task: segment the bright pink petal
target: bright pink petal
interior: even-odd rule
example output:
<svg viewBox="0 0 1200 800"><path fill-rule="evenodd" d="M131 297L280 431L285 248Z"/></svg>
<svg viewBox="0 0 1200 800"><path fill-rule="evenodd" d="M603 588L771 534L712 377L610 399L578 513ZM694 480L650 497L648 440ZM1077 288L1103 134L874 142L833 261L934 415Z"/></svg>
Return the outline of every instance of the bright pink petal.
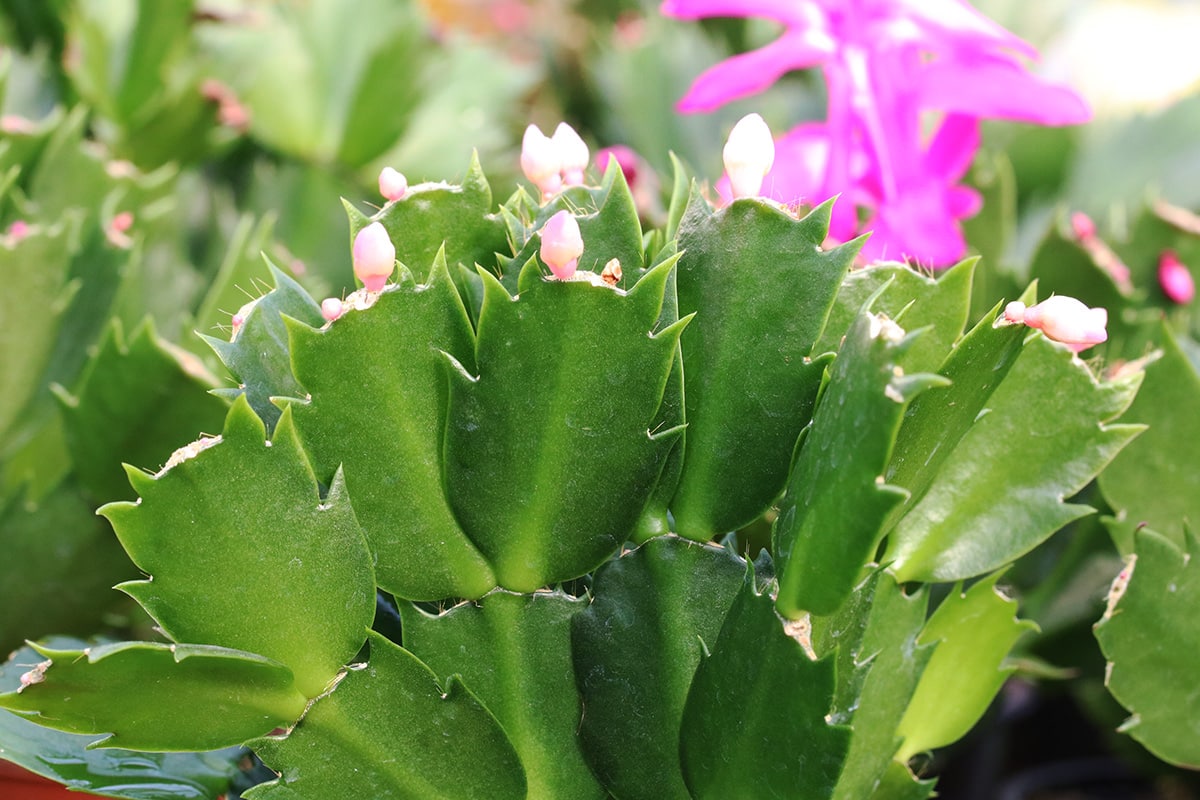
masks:
<svg viewBox="0 0 1200 800"><path fill-rule="evenodd" d="M920 78L920 103L923 108L935 109L987 118L1002 118L1048 125L1080 124L1092 118L1090 108L1080 96L1068 88L1052 84L1027 72L1015 61L993 58L975 58L969 65L948 59L937 60L927 65Z"/></svg>
<svg viewBox="0 0 1200 800"><path fill-rule="evenodd" d="M760 49L732 57L715 65L700 75L677 105L678 110L685 113L711 111L728 102L764 91L789 71L810 67L820 63L829 54L832 42L811 41L808 33L789 33Z"/></svg>
<svg viewBox="0 0 1200 800"><path fill-rule="evenodd" d="M949 114L943 120L930 143L925 160L925 166L928 173L949 182L956 182L964 176L970 167L980 146L980 127L978 118L961 114Z"/></svg>
<svg viewBox="0 0 1200 800"><path fill-rule="evenodd" d="M888 9L890 14L913 21L927 33L939 33L941 38L976 47L1001 47L1035 60L1038 54L1035 48L961 0L881 0Z"/></svg>

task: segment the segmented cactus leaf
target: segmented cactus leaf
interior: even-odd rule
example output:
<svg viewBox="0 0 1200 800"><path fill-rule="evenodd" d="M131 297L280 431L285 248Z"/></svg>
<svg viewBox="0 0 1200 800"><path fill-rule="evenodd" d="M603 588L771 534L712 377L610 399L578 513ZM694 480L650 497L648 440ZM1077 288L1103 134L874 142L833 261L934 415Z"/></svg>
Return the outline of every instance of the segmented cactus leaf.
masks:
<svg viewBox="0 0 1200 800"><path fill-rule="evenodd" d="M1030 550L1068 522L1093 511L1088 506L1063 502L1094 478L1143 427L1109 423L1130 405L1142 377L1139 371L1114 381L1101 382L1065 347L1036 334L1027 340L1019 357L972 424L943 462L923 496L909 507L890 534L883 562L891 562L900 581L960 580L994 570ZM940 421L934 401L926 410ZM955 430L947 420L942 422L943 431ZM925 429L938 427L931 419Z"/></svg>
<svg viewBox="0 0 1200 800"><path fill-rule="evenodd" d="M516 595L497 589L474 603L462 603L434 617L408 604L401 605L404 645L443 679L457 673L501 724L523 765L531 797L554 797L603 800L608 796L584 762L577 734L583 713L572 666L571 620L588 602L559 592Z"/></svg>
<svg viewBox="0 0 1200 800"><path fill-rule="evenodd" d="M786 800L814 800L831 797L850 745L850 729L826 720L835 700L835 664L832 656L812 661L799 640L788 632L768 594L760 594L750 573L725 618L720 633L697 668L683 714L680 749L686 784L697 800L740 797Z"/></svg>
<svg viewBox="0 0 1200 800"><path fill-rule="evenodd" d="M305 325L291 325L291 344L296 373L311 399L292 406L297 429L313 459L320 479L328 481L341 466L359 518L376 559L375 578L383 589L411 600L438 600L450 597L478 598L496 585L490 567L459 526L442 487L442 442L447 400L444 352L471 364L471 332L466 313L447 272L446 261L439 255L433 263L427 283L417 286L410 278L382 293L369 310L351 310L320 332Z"/></svg>
<svg viewBox="0 0 1200 800"><path fill-rule="evenodd" d="M677 430L654 431L683 321L656 331L672 260L648 273L630 292L582 281L552 281L541 278L534 262L524 271L519 299L513 299L494 277L482 271L486 293L478 328L475 357L477 376L460 363L452 368L445 471L449 501L464 529L492 566L501 587L527 593L548 584L578 577L596 568L631 537L657 481Z"/></svg>
<svg viewBox="0 0 1200 800"><path fill-rule="evenodd" d="M688 691L703 652L715 643L723 620L747 572L745 562L725 549L668 536L655 538L605 564L594 576L591 606L574 618L572 636L576 678L585 708L578 735L592 770L613 796L635 800L690 800L679 762L679 732Z"/></svg>
<svg viewBox="0 0 1200 800"><path fill-rule="evenodd" d="M34 773L82 791L133 800L206 800L217 796L228 789L231 779L238 771L237 763L245 751L241 748L201 753L153 753L135 752L112 747L88 748L98 737L94 735L72 734L38 725L18 714L0 711L0 757ZM20 686L20 677L44 659L32 647L24 646L15 651L7 662L0 665L0 692L13 692ZM79 640L55 637L42 644L54 650L82 650L88 643Z"/></svg>
<svg viewBox="0 0 1200 800"><path fill-rule="evenodd" d="M850 746L832 798L836 800L861 800L888 783L894 755L901 744L896 731L934 648L916 643L926 621L928 594L922 590L907 596L887 570L877 569L856 587L848 602L832 617L812 617L812 648L819 657L835 652L837 684L831 720L851 728Z"/></svg>
<svg viewBox="0 0 1200 800"><path fill-rule="evenodd" d="M680 258L677 280L680 315L697 314L682 339L686 428L680 482L671 506L678 534L701 541L749 523L762 514L783 490L797 437L809 420L824 366L809 359L858 244L854 243L825 252L820 247L826 235L831 206L823 205L801 220L765 203L744 199L716 212L694 191L679 227Z"/></svg>
<svg viewBox="0 0 1200 800"><path fill-rule="evenodd" d="M1014 667L1005 666L1004 661L1018 638L1027 630L1036 629L1035 623L1016 619L1017 603L995 589L1001 573L995 573L963 592L959 584L930 617L917 642L921 645L936 645L897 730L904 741L895 759L903 763L915 754L951 743L965 735L984 713Z"/></svg>
<svg viewBox="0 0 1200 800"><path fill-rule="evenodd" d="M274 289L261 297L249 311L231 342L202 335L240 384L237 389L218 389L217 394L230 400L244 394L270 432L280 417L280 409L270 401L272 397L303 397L303 390L294 375L290 358L288 333L284 318L288 317L310 325L320 326L324 321L319 306L299 284L268 262L275 284Z"/></svg>
<svg viewBox="0 0 1200 800"><path fill-rule="evenodd" d="M1200 623L1196 612L1200 605L1200 547L1189 532L1185 548L1181 549L1165 537L1147 528L1137 532L1133 562L1114 582L1105 616L1095 627L1095 635L1109 664L1105 682L1112 695L1132 714L1121 728L1162 760L1181 766L1200 770L1200 694L1196 693L1200 646Z"/></svg>
<svg viewBox="0 0 1200 800"><path fill-rule="evenodd" d="M960 336L967 321L970 306L972 282L977 259L968 259L941 274L936 280L901 264L881 263L850 271L843 281L822 334L813 349L813 353L836 352L842 339L851 328L864 304L873 297L872 310L886 315L909 331L922 330L922 334L904 355L903 366L908 371L936 371Z"/></svg>
<svg viewBox="0 0 1200 800"><path fill-rule="evenodd" d="M192 454L153 477L131 467L126 469L140 501L107 504L99 512L109 519L130 557L151 579L122 584L119 588L134 597L175 641L222 646L260 654L286 665L295 673L297 687L309 697L317 696L358 649L375 610L375 589L370 552L352 511L341 476L336 474L324 499L291 422L290 413L285 411L271 441L244 397L231 408L221 440L204 440L190 447Z"/></svg>
<svg viewBox="0 0 1200 800"><path fill-rule="evenodd" d="M887 516L906 496L903 489L886 483L883 476L905 409L913 398L930 387L944 385L945 379L930 373L906 374L899 364L903 353L921 334L907 334L894 323L864 308L845 338L815 412L812 427L803 437L773 531L779 590L776 607L786 618L797 619L807 612L830 615L844 603L862 577L863 567L872 560L883 534L882 527Z"/></svg>
<svg viewBox="0 0 1200 800"><path fill-rule="evenodd" d="M1181 348L1175 335L1164 325L1161 334L1162 356L1146 366L1144 383L1122 421L1148 424L1148 429L1120 453L1100 475L1098 481L1104 497L1125 523L1110 525L1119 548L1127 553L1133 550L1133 526L1144 524L1182 544L1184 523L1200 524L1200 462L1196 449L1200 436L1200 373Z"/></svg>
<svg viewBox="0 0 1200 800"><path fill-rule="evenodd" d="M203 433L214 433L222 428L228 404L204 390L212 389L217 381L196 357L159 339L148 319L126 339L122 325L115 319L93 358L89 362L73 394L58 390L66 441L79 480L97 502L133 498L133 494L119 464L126 463L157 470L165 464L177 443L194 439Z"/></svg>
<svg viewBox="0 0 1200 800"><path fill-rule="evenodd" d="M42 725L66 732L85 734L110 733L97 746L164 752L210 750L234 745L296 721L304 711L307 700L294 683L291 671L279 663L254 654L214 646L141 642L123 642L78 650L54 650L33 644L38 654L50 661L34 668L24 689L0 695L0 706L25 715Z"/></svg>
<svg viewBox="0 0 1200 800"><path fill-rule="evenodd" d="M262 738L250 744L266 764L282 774L278 780L260 785L245 794L247 800L326 800L337 797L383 800L522 800L527 797L525 778L517 755L494 717L456 676L441 685L432 671L412 654L377 634L371 632L369 663L349 669L334 690L311 705L302 723L283 736Z"/></svg>

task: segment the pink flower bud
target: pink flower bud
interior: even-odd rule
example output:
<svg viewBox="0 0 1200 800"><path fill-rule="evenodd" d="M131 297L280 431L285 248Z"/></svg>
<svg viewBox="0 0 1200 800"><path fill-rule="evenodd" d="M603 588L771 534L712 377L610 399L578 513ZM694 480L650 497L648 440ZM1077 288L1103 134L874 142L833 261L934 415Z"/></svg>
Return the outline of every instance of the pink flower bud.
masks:
<svg viewBox="0 0 1200 800"><path fill-rule="evenodd" d="M1107 340L1106 326L1107 322L1107 311L1102 308L1089 308L1077 299L1065 296L1052 296L1042 302L1024 310L1023 321L1028 326L1039 329L1050 339L1067 344L1077 352Z"/></svg>
<svg viewBox="0 0 1200 800"><path fill-rule="evenodd" d="M249 315L261 298L255 298L241 306L231 317L231 328L232 330L231 341L234 341Z"/></svg>
<svg viewBox="0 0 1200 800"><path fill-rule="evenodd" d="M1174 303L1182 305L1191 303L1195 295L1195 287L1194 280L1186 265L1181 262L1173 250L1165 250L1160 256L1157 275L1160 287L1166 297Z"/></svg>
<svg viewBox="0 0 1200 800"><path fill-rule="evenodd" d="M763 179L773 164L775 151L774 143L770 130L759 114L749 114L741 119L732 130L723 151L724 165L729 178L734 199L759 196Z"/></svg>
<svg viewBox="0 0 1200 800"><path fill-rule="evenodd" d="M561 189L561 175L562 163L559 149L550 137L545 136L536 125L530 124L524 133L520 160L521 168L526 177L545 194L551 194Z"/></svg>
<svg viewBox="0 0 1200 800"><path fill-rule="evenodd" d="M1083 242L1096 238L1096 226L1092 219L1086 214L1082 212L1076 212L1071 215L1070 220L1073 232L1077 239Z"/></svg>
<svg viewBox="0 0 1200 800"><path fill-rule="evenodd" d="M403 198L408 188L408 182L404 175L391 167L384 167L378 178L379 193L388 201L397 201Z"/></svg>
<svg viewBox="0 0 1200 800"><path fill-rule="evenodd" d="M551 140L558 151L560 161L563 184L568 186L577 185L582 185L584 181L584 172L589 162L590 155L587 145L573 128L564 122L560 122L555 131Z"/></svg>
<svg viewBox="0 0 1200 800"><path fill-rule="evenodd" d="M353 264L355 275L364 285L369 292L378 292L384 287L394 268L396 258L395 249L384 226L378 222L374 222L360 230L355 239L352 250Z"/></svg>
<svg viewBox="0 0 1200 800"><path fill-rule="evenodd" d="M569 280L575 273L579 256L583 253L584 247L579 227L575 217L569 212L564 210L558 212L549 219L541 230L541 243L540 254L543 262L548 266L555 277L560 280Z"/></svg>
<svg viewBox="0 0 1200 800"><path fill-rule="evenodd" d="M321 310L323 318L329 322L335 321L343 315L344 311L343 304L340 299L334 297L330 297L323 300L321 304Z"/></svg>

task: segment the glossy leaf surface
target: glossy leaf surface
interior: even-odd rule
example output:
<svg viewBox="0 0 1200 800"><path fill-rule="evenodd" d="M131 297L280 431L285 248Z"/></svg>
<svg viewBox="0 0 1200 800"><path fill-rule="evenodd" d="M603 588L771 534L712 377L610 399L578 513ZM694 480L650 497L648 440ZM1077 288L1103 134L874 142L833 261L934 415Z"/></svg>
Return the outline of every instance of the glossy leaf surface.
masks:
<svg viewBox="0 0 1200 800"><path fill-rule="evenodd" d="M324 322L318 305L295 281L272 265L271 272L275 281L275 288L258 299L231 342L207 336L203 337L240 383L239 388L218 390L218 394L232 400L243 393L270 431L279 419L280 409L271 402L272 397L303 397L303 390L293 374L289 352L289 341L284 316L312 325L320 325Z"/></svg>
<svg viewBox="0 0 1200 800"><path fill-rule="evenodd" d="M249 800L326 800L333 797L370 798L377 800L520 800L526 797L526 784L519 760L497 721L456 677L440 685L434 673L412 654L372 632L369 663L350 669L331 693L313 703L302 722L284 736L259 739L251 744L266 764L281 773L280 779L254 788L244 796Z"/></svg>
<svg viewBox="0 0 1200 800"><path fill-rule="evenodd" d="M653 431L682 324L655 331L672 262L662 264L627 293L601 284L542 280L533 261L523 274L520 298L514 300L496 279L484 271L485 297L479 321L475 358L477 376L458 364L452 367L445 475L450 503L468 534L493 567L501 587L527 593L550 583L577 577L597 567L631 536L661 471L676 431Z"/></svg>
<svg viewBox="0 0 1200 800"><path fill-rule="evenodd" d="M1025 631L1037 628L1033 623L1015 619L1017 603L996 590L998 573L976 583L964 593L958 587L944 600L927 622L918 640L919 645L936 645L897 731L904 741L896 757L902 763L917 753L958 741L979 720L1015 667L1004 666L1004 661L1015 642Z"/></svg>
<svg viewBox="0 0 1200 800"><path fill-rule="evenodd" d="M265 441L263 424L241 397L231 409L221 440L192 446L197 452L154 477L129 467L128 475L141 500L109 504L102 509L130 556L152 579L122 584L121 588L140 602L175 641L225 646L257 653L287 665L295 673L297 686L308 697L317 696L359 648L374 611L375 592L370 555L338 475L324 499L286 411L270 441Z"/></svg>
<svg viewBox="0 0 1200 800"><path fill-rule="evenodd" d="M119 323L115 322L85 370L74 393L58 391L67 442L77 474L95 500L102 501L131 498L132 493L120 467L123 462L149 469L159 469L168 460L174 447L203 433L221 430L228 405L207 392L217 381L194 356L159 339L148 320L127 338Z"/></svg>
<svg viewBox="0 0 1200 800"><path fill-rule="evenodd" d="M480 597L496 584L489 565L459 526L442 488L442 440L447 398L444 352L471 364L471 331L465 310L448 275L445 260L437 256L426 283L417 286L410 278L381 294L370 309L351 311L320 331L302 324L290 326L295 371L311 400L292 405L296 427L323 481L328 481L341 466L359 518L376 559L376 580L383 589L410 600L438 600L449 597Z"/></svg>
<svg viewBox="0 0 1200 800"><path fill-rule="evenodd" d="M883 561L890 562L900 581L952 580L978 575L997 568L1028 551L1070 521L1091 512L1090 507L1063 502L1086 485L1142 428L1137 426L1109 423L1129 406L1140 382L1140 372L1114 382L1098 382L1085 364L1064 347L1035 334L1026 342L1020 358L987 402L988 412L982 412L945 461L925 495L904 514L892 532Z"/></svg>
<svg viewBox="0 0 1200 800"><path fill-rule="evenodd" d="M401 606L404 644L443 680L457 673L500 723L521 760L532 797L607 798L584 761L577 736L583 714L572 667L571 620L587 603L559 592L516 595L498 589L474 603L462 603L435 617L408 605Z"/></svg>
<svg viewBox="0 0 1200 800"><path fill-rule="evenodd" d="M849 601L833 616L812 618L812 646L818 657L835 653L837 684L831 718L835 723L849 726L852 732L844 766L832 797L838 800L855 800L872 796L888 783L888 774L900 742L896 731L934 648L917 644L926 620L927 593L922 590L907 596L889 572L878 569L856 587Z"/></svg>
<svg viewBox="0 0 1200 800"><path fill-rule="evenodd" d="M1138 531L1133 563L1116 579L1110 592L1108 609L1094 631L1109 665L1105 683L1111 693L1132 714L1121 728L1158 757L1179 766L1200 769L1200 698L1196 691L1196 674L1200 656L1200 627L1195 610L1200 607L1200 567L1197 562L1200 549L1194 536L1188 535L1186 551L1149 529Z"/></svg>
<svg viewBox="0 0 1200 800"><path fill-rule="evenodd" d="M834 790L848 750L851 730L827 721L835 695L835 666L832 656L814 662L787 631L769 596L757 592L752 575L748 577L724 620L722 631L696 670L683 715L680 751L686 783L696 800L741 797L787 800L827 799Z"/></svg>
<svg viewBox="0 0 1200 800"><path fill-rule="evenodd" d="M585 709L578 733L591 768L612 795L623 800L689 800L679 763L679 731L689 687L703 652L714 644L726 613L744 580L746 563L726 550L669 536L651 539L642 546L606 563L595 575L592 605L575 617L572 636L576 677Z"/></svg>
<svg viewBox="0 0 1200 800"><path fill-rule="evenodd" d="M23 689L0 696L0 707L23 713L43 725L72 733L111 733L98 746L154 751L210 750L235 745L297 720L307 705L288 668L261 656L220 647L139 642L126 642L80 650L53 650L35 645L34 649L51 663L35 668L41 678Z"/></svg>
<svg viewBox="0 0 1200 800"><path fill-rule="evenodd" d="M898 363L904 351L920 334L908 335L892 322L863 309L846 336L816 410L812 427L802 441L773 532L779 584L777 607L782 615L795 620L807 612L830 615L844 603L860 580L863 567L872 559L883 533L882 526L890 511L907 496L903 489L884 483L883 475L907 404L923 390L946 383L944 379L929 373L906 375Z"/></svg>
<svg viewBox="0 0 1200 800"><path fill-rule="evenodd" d="M679 534L702 541L750 522L763 513L783 489L796 439L809 420L824 366L809 359L857 246L853 244L822 252L830 210L825 204L799 221L774 206L755 200L740 200L716 212L694 191L679 226L680 261L677 279L680 315L697 314L681 340L684 365L686 429L681 480L671 507Z"/></svg>
<svg viewBox="0 0 1200 800"><path fill-rule="evenodd" d="M108 747L88 748L97 736L66 733L38 725L15 713L0 712L0 756L30 771L76 790L135 800L206 800L225 791L237 769L236 762L244 751L238 748L208 753L143 753ZM17 649L7 663L0 665L0 692L11 692L19 688L19 677L44 659L30 646ZM57 637L43 644L57 650L82 648L86 643Z"/></svg>

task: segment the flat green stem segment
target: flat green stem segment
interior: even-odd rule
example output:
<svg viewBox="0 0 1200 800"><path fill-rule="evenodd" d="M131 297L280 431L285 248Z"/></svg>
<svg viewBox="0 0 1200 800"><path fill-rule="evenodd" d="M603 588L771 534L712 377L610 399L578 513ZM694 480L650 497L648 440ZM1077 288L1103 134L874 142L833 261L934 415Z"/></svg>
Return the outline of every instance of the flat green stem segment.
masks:
<svg viewBox="0 0 1200 800"><path fill-rule="evenodd" d="M826 721L835 700L835 667L833 657L811 661L799 640L788 633L769 596L757 593L753 575L749 574L731 608L709 656L701 661L689 692L683 718L680 747L686 783L695 799L756 798L763 800L814 800L831 797L849 749L850 729Z"/></svg>
<svg viewBox="0 0 1200 800"><path fill-rule="evenodd" d="M856 588L849 601L833 616L812 618L812 647L819 656L836 653L837 688L830 720L853 729L848 753L832 799L837 800L860 800L871 796L874 789L883 782L900 743L896 730L934 648L918 646L917 640L925 624L928 595L924 590L906 596L890 573L882 569L874 571Z"/></svg>
<svg viewBox="0 0 1200 800"><path fill-rule="evenodd" d="M119 465L124 462L148 468L158 468L169 459L173 445L196 437L200 432L220 430L229 405L206 391L217 383L196 357L160 339L148 319L126 339L120 322L115 319L94 357L89 362L73 395L59 390L65 436L78 477L95 500L103 501L131 498L132 494Z"/></svg>
<svg viewBox="0 0 1200 800"><path fill-rule="evenodd" d="M677 278L680 315L697 314L681 339L684 365L686 429L682 472L672 507L678 533L702 541L750 522L763 513L783 489L797 436L808 422L824 367L809 360L844 276L858 248L855 243L824 252L819 248L827 232L830 208L826 203L799 221L780 209L759 200L739 200L716 213L695 190L679 227L679 247L682 252Z"/></svg>
<svg viewBox="0 0 1200 800"><path fill-rule="evenodd" d="M583 700L584 715L578 733L592 771L614 796L631 800L690 800L679 763L679 731L688 691L703 652L715 642L725 615L743 582L747 564L727 550L670 536L655 538L603 566L595 575L592 605L574 618L572 637L576 678Z"/></svg>
<svg viewBox="0 0 1200 800"><path fill-rule="evenodd" d="M324 499L286 411L280 419L273 439L266 442L264 426L243 396L231 408L222 438L203 440L184 449L191 455L153 477L131 467L126 471L141 500L108 504L99 511L109 520L134 563L153 578L119 586L138 601L174 640L227 647L258 653L288 666L295 673L297 686L308 698L319 694L360 647L374 611L375 591L370 554L338 475Z"/></svg>
<svg viewBox="0 0 1200 800"><path fill-rule="evenodd" d="M902 264L880 263L851 271L843 281L823 332L813 349L814 353L837 352L842 338L852 327L864 305L870 300L873 312L885 314L909 331L923 331L904 355L903 367L909 371L936 371L961 335L969 314L972 282L977 259L971 258L944 272L936 279L925 276Z"/></svg>
<svg viewBox="0 0 1200 800"><path fill-rule="evenodd" d="M885 772L871 794L859 796L869 798L869 800L926 800L933 795L937 779L918 779L905 764L893 760L888 766Z"/></svg>
<svg viewBox="0 0 1200 800"><path fill-rule="evenodd" d="M1200 605L1200 549L1194 536L1186 535L1186 549L1177 548L1170 540L1148 529L1141 529L1135 538L1135 559L1114 582L1104 618L1095 626L1095 635L1109 663L1106 681L1109 691L1132 715L1121 728L1158 757L1179 766L1200 770L1200 695L1197 691L1197 666L1200 662L1200 620L1196 612Z"/></svg>
<svg viewBox="0 0 1200 800"><path fill-rule="evenodd" d="M1122 421L1149 424L1148 429L1117 456L1097 479L1104 496L1130 528L1143 523L1182 544L1184 524L1200 525L1200 458L1196 458L1196 445L1200 440L1200 374L1197 367L1181 349L1175 336L1165 324L1161 332L1161 357L1146 366L1144 384ZM1118 547L1124 552L1132 552L1133 538L1131 532L1118 538Z"/></svg>
<svg viewBox="0 0 1200 800"><path fill-rule="evenodd" d="M35 230L12 246L0 248L0 274L5 275L5 290L0 296L0 386L6 387L0 395L0 446L4 444L26 404L42 386L43 376L49 364L60 329L65 323L64 314L78 285L70 280L71 249L68 244L72 232L65 223L48 229Z"/></svg>
<svg viewBox="0 0 1200 800"><path fill-rule="evenodd" d="M229 370L240 382L238 389L223 389L216 393L229 399L244 394L269 431L274 428L281 410L270 401L273 396L294 397L304 394L293 373L289 356L288 333L285 317L313 325L323 324L320 308L301 286L273 265L269 265L276 287L257 301L231 341L202 336Z"/></svg>
<svg viewBox="0 0 1200 800"><path fill-rule="evenodd" d="M0 712L0 757L25 769L79 791L134 800L208 800L225 792L238 769L237 763L244 751L240 748L198 753L150 753L129 751L113 747L91 748L98 736L67 733L38 725L16 713ZM44 659L31 647L25 646L16 650L7 663L0 665L0 692L13 692L20 686L20 676ZM44 645L55 650L82 649L87 644L79 640L55 637Z"/></svg>
<svg viewBox="0 0 1200 800"><path fill-rule="evenodd" d="M923 372L906 376L897 362L917 334L909 337L894 323L863 309L848 332L814 416L812 428L802 441L773 532L779 584L777 608L785 617L796 620L806 613L831 614L843 604L862 577L862 568L873 558L883 533L882 526L890 511L906 497L904 490L884 483L883 476L905 409L912 398L929 387L945 384L941 377Z"/></svg>
<svg viewBox="0 0 1200 800"><path fill-rule="evenodd" d="M350 669L331 693L314 702L302 722L284 736L263 738L250 744L267 765L281 773L281 778L246 792L246 800L296 800L300 798L369 798L381 800L524 800L527 787L518 756L493 716L457 678L449 679L443 689L430 669L410 653L374 632L370 633L370 662Z"/></svg>
<svg viewBox="0 0 1200 800"><path fill-rule="evenodd" d="M575 578L596 568L630 537L657 481L676 431L651 431L658 415L682 322L653 333L673 262L663 263L627 293L601 284L541 280L532 261L523 274L520 298L514 300L493 276L481 271L485 289L476 345L477 378L461 362L452 365L445 476L450 503L469 536L491 563L501 587L529 593L549 583Z"/></svg>
<svg viewBox="0 0 1200 800"><path fill-rule="evenodd" d="M937 371L952 383L941 391L927 394L914 400L907 411L885 477L890 482L903 487L910 493L906 502L895 510L886 528L890 529L905 511L922 499L963 437L979 419L996 389L1009 373L1021 352L1028 329L1017 325L996 328L994 322L1001 309L998 304L967 334L957 342ZM1031 304L1034 299L1032 287L1020 299Z"/></svg>
<svg viewBox="0 0 1200 800"><path fill-rule="evenodd" d="M33 681L23 689L0 696L0 706L26 715L41 725L73 733L111 733L96 746L164 752L206 750L235 745L297 720L304 711L306 700L293 681L292 672L283 665L257 655L219 647L138 642L126 642L79 650L55 650L34 646L42 657L51 660L34 667L26 681Z"/></svg>
<svg viewBox="0 0 1200 800"><path fill-rule="evenodd" d="M918 641L920 645L937 644L897 731L904 740L895 758L903 763L916 754L952 743L966 734L985 712L1007 677L1015 668L1002 665L1015 642L1027 630L1036 629L1035 623L1015 619L1017 603L995 589L1000 574L996 573L976 583L965 593L958 587L944 600L926 624Z"/></svg>
<svg viewBox="0 0 1200 800"><path fill-rule="evenodd" d="M321 331L294 323L290 330L295 371L312 399L292 406L297 429L322 479L327 481L341 465L359 520L376 557L375 574L380 587L400 597L416 600L438 600L449 597L480 597L496 584L489 566L458 525L443 491L441 449L447 397L443 352L471 364L472 339L466 312L447 271L444 257L436 256L427 282L418 286L408 279L382 293L369 310L351 310Z"/></svg>
<svg viewBox="0 0 1200 800"><path fill-rule="evenodd" d="M582 716L580 699L575 684L571 650L571 620L587 603L559 592L518 596L498 589L475 603L463 603L438 616L431 616L407 604L401 605L404 645L440 676L458 674L499 721L521 760L526 775L530 798L605 799L607 795L590 771L581 754L577 733Z"/></svg>
<svg viewBox="0 0 1200 800"><path fill-rule="evenodd" d="M956 443L954 439L964 420L959 414L936 415L936 394L930 394L932 419L926 420L920 438L930 443L905 450L904 475L915 474L915 484L929 483L923 497L909 507L890 534L884 561L891 563L899 581L941 581L963 579L994 570L1029 551L1068 522L1093 511L1087 506L1067 504L1063 499L1081 490L1142 428L1135 425L1106 424L1129 407L1141 379L1140 371L1113 382L1098 382L1087 366L1064 347L1037 334L1028 339L1017 361ZM952 448L931 481L916 459L928 458L935 445ZM964 375L979 378L977 370L965 366ZM899 474L892 478L904 485Z"/></svg>

